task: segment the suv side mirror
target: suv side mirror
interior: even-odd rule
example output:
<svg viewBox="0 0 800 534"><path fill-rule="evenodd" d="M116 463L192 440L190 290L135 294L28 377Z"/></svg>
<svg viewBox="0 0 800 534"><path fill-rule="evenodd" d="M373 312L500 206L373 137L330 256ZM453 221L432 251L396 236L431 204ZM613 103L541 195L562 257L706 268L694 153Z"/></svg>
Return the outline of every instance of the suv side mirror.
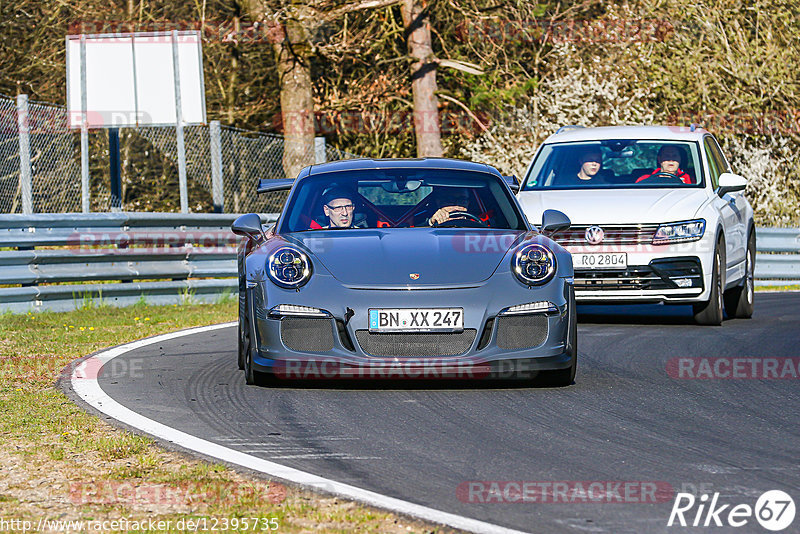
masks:
<svg viewBox="0 0 800 534"><path fill-rule="evenodd" d="M503 176L503 178L506 183L512 191L513 193L517 193L520 189L520 185L518 179L514 174L509 176Z"/></svg>
<svg viewBox="0 0 800 534"><path fill-rule="evenodd" d="M542 218L541 233L549 236L566 229L571 226L571 222L568 216L562 212L557 210L549 209L544 211Z"/></svg>
<svg viewBox="0 0 800 534"><path fill-rule="evenodd" d="M231 225L231 229L234 234L249 238L255 241L264 236L262 225L259 215L255 213L250 213L238 217Z"/></svg>
<svg viewBox="0 0 800 534"><path fill-rule="evenodd" d="M718 180L719 186L716 193L721 197L727 193L741 191L745 189L748 181L742 176L732 173L725 172L720 175Z"/></svg>

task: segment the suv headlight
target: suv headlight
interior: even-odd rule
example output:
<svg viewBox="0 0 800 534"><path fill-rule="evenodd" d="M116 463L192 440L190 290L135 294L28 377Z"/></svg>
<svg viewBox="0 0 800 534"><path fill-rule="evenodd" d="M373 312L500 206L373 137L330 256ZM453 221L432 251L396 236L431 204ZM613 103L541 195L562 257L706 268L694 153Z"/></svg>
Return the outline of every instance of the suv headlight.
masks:
<svg viewBox="0 0 800 534"><path fill-rule="evenodd" d="M539 285L545 283L553 276L556 271L556 261L555 256L551 250L540 244L534 243L521 246L514 254L512 261L512 270L519 280L528 285Z"/></svg>
<svg viewBox="0 0 800 534"><path fill-rule="evenodd" d="M703 236L705 228L705 220L703 219L660 225L655 233L652 242L653 245L662 244L667 244L692 241L700 239Z"/></svg>
<svg viewBox="0 0 800 534"><path fill-rule="evenodd" d="M295 248L291 247L281 247L275 251L269 256L267 270L269 278L277 285L281 287L291 289L298 288L305 284L310 278L312 271L312 267L307 255Z"/></svg>

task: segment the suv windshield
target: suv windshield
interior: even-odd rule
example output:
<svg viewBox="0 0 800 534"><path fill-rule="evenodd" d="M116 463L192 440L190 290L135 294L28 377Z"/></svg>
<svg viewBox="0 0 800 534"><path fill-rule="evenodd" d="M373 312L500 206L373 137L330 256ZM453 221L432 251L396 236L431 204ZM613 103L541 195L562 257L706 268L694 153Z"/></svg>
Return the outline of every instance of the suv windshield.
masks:
<svg viewBox="0 0 800 534"><path fill-rule="evenodd" d="M332 172L304 178L298 183L286 206L280 228L281 233L328 229L398 228L428 227L432 226L527 230L526 223L507 187L499 177L487 173L451 170L402 168L394 169ZM446 211L448 215L441 215L440 210Z"/></svg>
<svg viewBox="0 0 800 534"><path fill-rule="evenodd" d="M615 139L599 141L546 144L538 154L524 181L522 190L596 188L671 188L702 187L702 170L699 162L697 142L643 140Z"/></svg>

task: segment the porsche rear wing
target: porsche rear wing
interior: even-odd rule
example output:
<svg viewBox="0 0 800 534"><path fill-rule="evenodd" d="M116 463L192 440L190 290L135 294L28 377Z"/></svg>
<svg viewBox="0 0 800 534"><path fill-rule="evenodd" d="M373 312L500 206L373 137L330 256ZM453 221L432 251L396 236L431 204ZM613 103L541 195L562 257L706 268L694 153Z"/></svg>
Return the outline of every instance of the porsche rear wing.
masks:
<svg viewBox="0 0 800 534"><path fill-rule="evenodd" d="M285 179L260 179L257 191L258 194L270 192L283 191L287 191L291 189L296 179ZM515 193L519 191L520 187L517 177L514 175L510 176L503 176L504 180L512 191Z"/></svg>
<svg viewBox="0 0 800 534"><path fill-rule="evenodd" d="M285 191L289 191L292 187L296 179L285 179L260 179L257 191L258 194L270 192Z"/></svg>

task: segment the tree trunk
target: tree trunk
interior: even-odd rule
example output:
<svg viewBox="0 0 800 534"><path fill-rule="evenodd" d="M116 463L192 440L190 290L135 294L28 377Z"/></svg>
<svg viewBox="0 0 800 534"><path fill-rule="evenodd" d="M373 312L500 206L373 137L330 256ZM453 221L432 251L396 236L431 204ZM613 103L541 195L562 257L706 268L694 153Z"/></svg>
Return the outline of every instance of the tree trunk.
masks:
<svg viewBox="0 0 800 534"><path fill-rule="evenodd" d="M309 40L309 34L304 25L310 27L316 19L313 9L301 2L288 4L290 16L275 20L265 0L247 0L248 11L253 19L274 27L278 31L272 32L280 87L281 110L284 133L283 167L286 178L295 178L301 169L314 163L314 125L312 88L309 59L311 51Z"/></svg>
<svg viewBox="0 0 800 534"><path fill-rule="evenodd" d="M314 163L314 139L315 135L313 109L312 86L308 59L303 53L307 43L292 44L289 37L293 32L287 30L287 38L284 42L274 44L280 84L281 109L284 134L283 168L287 178L295 178L302 168Z"/></svg>
<svg viewBox="0 0 800 534"><path fill-rule="evenodd" d="M439 121L436 77L436 65L433 61L433 55L430 24L425 8L425 0L404 0L401 9L407 36L407 44L410 56L416 60L411 67L411 74L414 110L414 120L418 157L439 157L443 155L441 140Z"/></svg>

